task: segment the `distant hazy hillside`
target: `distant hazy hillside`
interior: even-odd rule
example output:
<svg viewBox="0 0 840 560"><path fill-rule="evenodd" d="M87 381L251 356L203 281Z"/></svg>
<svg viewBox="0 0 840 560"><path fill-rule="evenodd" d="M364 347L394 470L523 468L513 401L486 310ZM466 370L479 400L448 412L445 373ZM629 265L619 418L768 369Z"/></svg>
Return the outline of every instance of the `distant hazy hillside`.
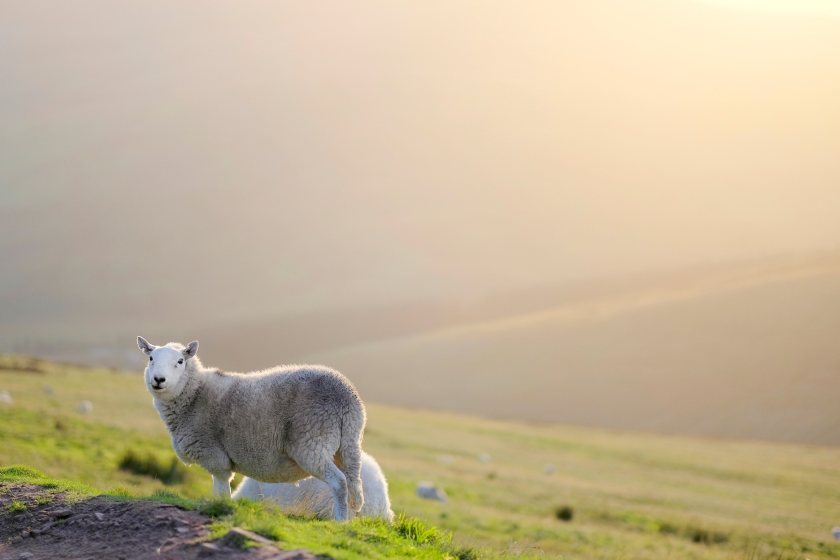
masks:
<svg viewBox="0 0 840 560"><path fill-rule="evenodd" d="M257 369L283 362L321 362L343 369L358 385L367 399L386 403L464 411L486 415L643 430L840 444L840 253L761 260L567 285L553 285L470 300L355 307L322 312L270 316L262 319L176 325L142 332L158 344L170 339L199 338L204 363L235 370ZM131 331L102 340L101 348L79 343L74 353L62 352L60 357L86 362L142 365Z"/></svg>
<svg viewBox="0 0 840 560"><path fill-rule="evenodd" d="M404 405L430 406L494 415L643 430L840 444L840 259L835 257L780 264L763 264L684 277L596 297L581 297L543 310L326 351L312 353L308 359L333 364L350 374L369 399Z"/></svg>

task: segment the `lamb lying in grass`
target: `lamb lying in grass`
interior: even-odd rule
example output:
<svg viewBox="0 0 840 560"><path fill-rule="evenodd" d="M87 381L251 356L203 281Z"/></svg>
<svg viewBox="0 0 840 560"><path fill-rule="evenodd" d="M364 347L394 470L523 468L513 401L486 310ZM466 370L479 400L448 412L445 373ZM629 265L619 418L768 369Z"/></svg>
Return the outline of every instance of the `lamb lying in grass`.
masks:
<svg viewBox="0 0 840 560"><path fill-rule="evenodd" d="M233 494L234 499L248 498L254 500L266 499L278 504L284 513L303 517L314 517L331 520L334 516L334 502L330 488L317 478L307 478L296 483L262 483L246 477ZM379 465L373 457L363 451L362 455L361 476L364 489L364 504L358 515L362 517L379 517L390 522L395 518L390 505L387 481Z"/></svg>
<svg viewBox="0 0 840 560"><path fill-rule="evenodd" d="M179 458L187 464L197 463L210 472L213 478L214 495L230 498L230 482L234 471L265 482L293 482L311 475L324 482L333 492L335 520L349 519L348 505L352 511L360 511L364 502L361 478L361 439L366 420L364 405L352 384L338 372L322 366L284 366L249 374L231 373L204 367L196 356L198 341L185 346L176 342L157 347L138 336L138 346L149 358L145 381L155 406L170 432L174 449Z"/></svg>

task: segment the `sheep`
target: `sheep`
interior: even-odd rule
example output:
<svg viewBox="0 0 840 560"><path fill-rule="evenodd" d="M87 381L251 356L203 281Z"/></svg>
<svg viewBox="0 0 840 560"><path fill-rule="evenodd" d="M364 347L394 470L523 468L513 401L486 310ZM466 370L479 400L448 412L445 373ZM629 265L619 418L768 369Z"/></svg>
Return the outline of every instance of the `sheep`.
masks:
<svg viewBox="0 0 840 560"><path fill-rule="evenodd" d="M312 477L304 479L296 483L264 483L245 477L233 494L234 499L248 498L254 500L265 499L278 504L284 513L303 517L332 518L334 513L334 506L330 489L321 481ZM364 504L358 515L364 517L379 517L389 522L393 521L394 516L389 500L387 479L376 461L370 454L362 452L361 465L361 475L364 491Z"/></svg>
<svg viewBox="0 0 840 560"><path fill-rule="evenodd" d="M266 482L293 482L311 475L326 483L332 491L335 504L334 513L337 520L349 520L348 507L356 513L362 508L364 501L361 477L361 439L366 420L365 408L354 386L340 373L324 366L281 366L248 374L224 372L218 369L204 367L197 356L198 342L194 341L185 346L174 342L158 347L138 336L138 347L149 359L144 375L145 383L153 398L153 403L169 431L176 455L186 464L198 463L213 476L213 495L230 498L230 481L234 472Z"/></svg>

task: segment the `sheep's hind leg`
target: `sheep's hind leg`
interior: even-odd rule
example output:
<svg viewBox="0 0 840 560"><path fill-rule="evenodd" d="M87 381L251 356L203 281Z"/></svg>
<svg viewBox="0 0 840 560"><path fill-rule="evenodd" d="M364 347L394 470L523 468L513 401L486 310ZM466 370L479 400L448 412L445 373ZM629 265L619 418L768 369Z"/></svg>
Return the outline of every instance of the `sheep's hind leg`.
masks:
<svg viewBox="0 0 840 560"><path fill-rule="evenodd" d="M359 512L364 504L363 488L361 478L361 448L357 444L342 447L339 451L339 455L342 466L341 470L346 477L348 490L348 504L351 510L355 512Z"/></svg>
<svg viewBox="0 0 840 560"><path fill-rule="evenodd" d="M345 521L349 519L348 504L347 506L348 496L347 480L345 476L342 472L333 462L331 457L312 455L308 453L303 453L301 457L291 456L304 471L324 482L329 486L333 493L335 503L334 514L334 518L339 521Z"/></svg>

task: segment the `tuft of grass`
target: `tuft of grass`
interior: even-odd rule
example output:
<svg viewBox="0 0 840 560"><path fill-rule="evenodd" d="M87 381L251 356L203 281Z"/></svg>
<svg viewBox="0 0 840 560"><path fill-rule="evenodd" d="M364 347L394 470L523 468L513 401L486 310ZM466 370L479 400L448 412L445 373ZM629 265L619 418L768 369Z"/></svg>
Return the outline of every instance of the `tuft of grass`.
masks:
<svg viewBox="0 0 840 560"><path fill-rule="evenodd" d="M167 485L179 484L184 481L187 475L186 469L174 455L168 460L161 460L158 455L150 451L143 454L139 453L132 449L128 449L119 460L118 467L121 470L157 479Z"/></svg>
<svg viewBox="0 0 840 560"><path fill-rule="evenodd" d="M420 545L440 543L443 538L443 533L435 527L429 526L418 519L409 517L401 513L395 522L395 529L400 535L413 541Z"/></svg>
<svg viewBox="0 0 840 560"><path fill-rule="evenodd" d="M235 510L232 500L220 499L206 501L201 503L198 507L199 512L212 518L219 518L231 515Z"/></svg>
<svg viewBox="0 0 840 560"><path fill-rule="evenodd" d="M11 481L26 481L21 479L45 479L46 475L42 472L36 469L23 465L12 465L4 467L0 467L0 479L10 480Z"/></svg>
<svg viewBox="0 0 840 560"><path fill-rule="evenodd" d="M15 514L23 512L27 510L28 508L25 502L18 500L13 500L10 504L6 506L6 511L10 513Z"/></svg>
<svg viewBox="0 0 840 560"><path fill-rule="evenodd" d="M40 506L41 505L46 505L52 503L54 499L52 495L48 494L40 494L35 499L35 503Z"/></svg>
<svg viewBox="0 0 840 560"><path fill-rule="evenodd" d="M457 560L479 560L480 556L477 550L473 548L469 547L463 547L455 550L454 555Z"/></svg>
<svg viewBox="0 0 840 560"><path fill-rule="evenodd" d="M78 482L49 478L40 471L24 465L12 465L5 467L0 467L0 482L24 483L42 487L53 492L59 492L63 493L66 500L72 503L90 495L97 494L96 490L84 484Z"/></svg>
<svg viewBox="0 0 840 560"><path fill-rule="evenodd" d="M566 522L571 522L574 516L574 511L571 506L563 505L565 506L560 506L555 509L554 514L556 519Z"/></svg>
<svg viewBox="0 0 840 560"><path fill-rule="evenodd" d="M686 527L684 535L694 543L710 545L715 544L722 544L729 541L729 537L726 533L702 528L692 527Z"/></svg>

